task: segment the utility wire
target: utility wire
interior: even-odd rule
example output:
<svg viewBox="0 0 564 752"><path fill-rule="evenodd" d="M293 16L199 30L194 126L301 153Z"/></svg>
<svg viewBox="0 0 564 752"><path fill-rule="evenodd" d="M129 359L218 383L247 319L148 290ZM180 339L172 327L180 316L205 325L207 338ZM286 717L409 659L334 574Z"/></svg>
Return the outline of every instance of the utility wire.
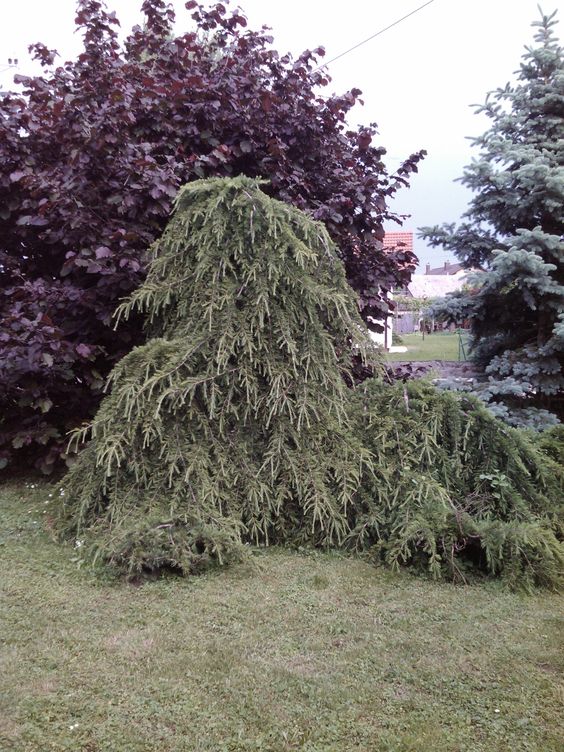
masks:
<svg viewBox="0 0 564 752"><path fill-rule="evenodd" d="M433 2L435 0L428 0L428 1L404 16L398 19L391 24L350 48L324 63L313 71L314 72L326 67L336 61L387 31L421 10Z"/></svg>

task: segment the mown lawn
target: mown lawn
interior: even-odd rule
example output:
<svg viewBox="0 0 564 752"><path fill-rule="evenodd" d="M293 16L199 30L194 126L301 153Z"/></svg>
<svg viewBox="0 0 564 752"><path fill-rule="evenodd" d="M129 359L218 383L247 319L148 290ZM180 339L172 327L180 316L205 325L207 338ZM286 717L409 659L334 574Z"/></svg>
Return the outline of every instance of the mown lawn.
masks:
<svg viewBox="0 0 564 752"><path fill-rule="evenodd" d="M430 335L426 334L424 339L420 333L401 335L402 344L408 348L407 352L399 353L386 353L386 359L393 361L430 361L434 360L455 361L459 361L459 338L457 333L436 333Z"/></svg>
<svg viewBox="0 0 564 752"><path fill-rule="evenodd" d="M56 494L45 485L33 488L13 484L0 487L1 669L0 749L21 752L75 751L90 752L317 751L321 752L372 751L551 751L562 750L563 598L543 592L530 597L509 593L495 583L463 588L376 569L365 561L328 554L272 550L257 552L255 569L247 566L184 580L171 578L135 586L76 567L79 550L55 545L47 532Z"/></svg>

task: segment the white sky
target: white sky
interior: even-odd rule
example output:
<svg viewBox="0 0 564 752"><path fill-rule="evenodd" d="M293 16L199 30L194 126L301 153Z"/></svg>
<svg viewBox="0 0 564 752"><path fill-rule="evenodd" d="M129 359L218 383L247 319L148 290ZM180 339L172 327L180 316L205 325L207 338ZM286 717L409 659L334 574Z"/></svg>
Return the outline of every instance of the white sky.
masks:
<svg viewBox="0 0 564 752"><path fill-rule="evenodd" d="M473 156L467 137L481 134L488 122L475 114L469 105L483 102L486 93L512 79L525 47L533 41L532 21L539 18L536 0L435 0L429 6L328 67L333 79L330 89L340 93L356 86L363 90L364 108L355 108L349 124L378 122L381 144L389 151L386 160L391 170L414 151L424 148L429 152L409 190L403 191L391 206L397 213L412 214L403 227L412 230L419 226L457 220L465 208L470 194L454 180ZM241 0L231 4L241 6L253 29L265 24L271 27L275 46L281 53L289 51L296 55L304 49L325 46L327 61L423 4L424 0L347 0L344 4L322 0ZM73 58L80 50L80 39L74 32L75 0L0 0L0 72L10 56L19 58L19 73L34 73L26 48L31 43L39 41L58 50L64 60ZM125 32L141 20L141 0L105 0L110 10L115 10ZM416 240L416 250L422 263L440 264L447 257ZM172 0L177 13L177 31L191 27L183 0ZM560 0L541 0L546 13L558 8L562 17L564 9ZM14 70L0 73L0 89L9 89Z"/></svg>

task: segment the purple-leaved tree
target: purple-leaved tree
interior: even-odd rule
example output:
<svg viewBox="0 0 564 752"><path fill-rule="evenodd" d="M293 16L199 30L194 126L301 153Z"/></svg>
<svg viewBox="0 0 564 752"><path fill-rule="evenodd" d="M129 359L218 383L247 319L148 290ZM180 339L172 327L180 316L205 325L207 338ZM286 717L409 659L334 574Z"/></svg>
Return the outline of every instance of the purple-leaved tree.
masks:
<svg viewBox="0 0 564 752"><path fill-rule="evenodd" d="M208 9L191 0L193 30L174 37L174 13L163 0L144 0L144 28L135 27L121 46L117 34L118 19L98 0L79 0L76 22L84 37L84 49L77 60L57 66L57 54L38 43L30 49L43 66L43 76L16 78L24 90L0 99L0 467L15 459L35 463L48 473L64 455L66 432L94 414L108 369L141 339L140 323L133 320L113 331L112 314L118 302L144 279L147 249L165 227L175 195L182 184L201 177L246 175L268 179L267 192L304 210L325 223L343 258L349 282L359 295L363 316L379 319L388 306L382 292L406 281L416 257L404 251L383 253L383 220L396 218L386 204L416 168L424 152L410 155L396 173L389 175L381 159L386 150L372 145L376 124L351 130L345 119L362 92L356 89L339 96L319 93L331 80L323 70L316 70L324 50L305 51L296 61L273 50L267 28L252 32L240 12L218 4Z"/></svg>

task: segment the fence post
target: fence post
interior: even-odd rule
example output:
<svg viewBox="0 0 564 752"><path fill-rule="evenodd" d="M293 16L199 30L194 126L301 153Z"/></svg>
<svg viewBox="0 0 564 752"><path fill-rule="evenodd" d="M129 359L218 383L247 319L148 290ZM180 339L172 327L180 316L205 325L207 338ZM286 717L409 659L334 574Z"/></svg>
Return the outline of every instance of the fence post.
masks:
<svg viewBox="0 0 564 752"><path fill-rule="evenodd" d="M457 330L458 338L458 358L459 362L463 360L463 361L467 361L467 357L466 355L464 343L462 339L462 331L459 327Z"/></svg>

